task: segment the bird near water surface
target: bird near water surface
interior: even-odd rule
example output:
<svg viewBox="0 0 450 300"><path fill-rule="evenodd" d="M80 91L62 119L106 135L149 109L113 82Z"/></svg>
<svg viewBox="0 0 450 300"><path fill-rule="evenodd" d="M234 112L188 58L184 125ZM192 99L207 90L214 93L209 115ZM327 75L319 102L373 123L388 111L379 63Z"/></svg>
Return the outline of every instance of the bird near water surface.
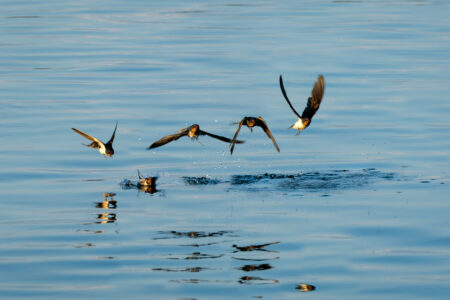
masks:
<svg viewBox="0 0 450 300"><path fill-rule="evenodd" d="M325 84L324 77L319 74L318 78L313 87L311 95L308 99L306 107L301 115L295 110L290 101L288 97L284 88L282 76L280 75L279 81L281 90L284 97L287 102L292 110L298 118L297 122L290 127L299 131L296 135L299 135L301 131L307 128L310 124L312 118L319 108L323 97L325 88Z"/></svg>
<svg viewBox="0 0 450 300"><path fill-rule="evenodd" d="M232 124L239 124L238 128L233 138L230 149L230 154L232 154L234 150L236 139L240 130L243 125L247 126L252 132L253 128L253 127L258 126L262 128L263 130L272 141L277 151L280 152L280 150L275 140L266 123L262 117L258 116L259 117L245 117L239 122L235 122Z"/></svg>
<svg viewBox="0 0 450 300"><path fill-rule="evenodd" d="M221 136L206 132L207 131L200 130L200 128L198 124L194 124L186 128L182 129L178 132L178 133L166 136L162 138L155 142L146 149L149 149L156 148L178 139L181 137L186 136L190 137L192 139L197 139L201 135L206 135L224 142L231 143L232 141L231 139ZM236 143L243 143L246 141L237 140Z"/></svg>
<svg viewBox="0 0 450 300"><path fill-rule="evenodd" d="M92 141L92 143L90 144L83 144L86 146L91 148L98 149L100 153L104 157L106 158L105 154L111 157L112 157L114 153L114 150L112 146L114 140L117 127L117 121L115 127L115 128L113 133L110 139L106 144L96 138L89 135L75 128L71 128L73 130L82 136Z"/></svg>

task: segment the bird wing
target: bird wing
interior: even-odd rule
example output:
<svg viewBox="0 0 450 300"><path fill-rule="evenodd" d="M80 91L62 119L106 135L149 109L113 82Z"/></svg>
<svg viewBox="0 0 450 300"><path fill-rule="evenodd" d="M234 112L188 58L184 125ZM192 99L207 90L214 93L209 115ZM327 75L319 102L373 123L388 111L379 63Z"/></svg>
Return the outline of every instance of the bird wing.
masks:
<svg viewBox="0 0 450 300"><path fill-rule="evenodd" d="M307 105L302 114L301 118L305 118L312 119L312 118L319 108L320 105L324 94L325 85L324 78L321 74L319 76L313 87L311 97L308 98L308 100Z"/></svg>
<svg viewBox="0 0 450 300"><path fill-rule="evenodd" d="M280 152L280 150L275 140L268 127L266 123L262 117L258 117L256 118L257 122L256 125L261 127L267 135L272 141L277 151Z"/></svg>
<svg viewBox="0 0 450 300"><path fill-rule="evenodd" d="M101 141L96 138L89 135L75 128L72 128L72 130L73 130L82 136L92 141L93 143L87 146L94 148L98 148L100 144L104 144Z"/></svg>
<svg viewBox="0 0 450 300"><path fill-rule="evenodd" d="M166 136L155 142L150 146L146 149L150 149L154 148L159 147L173 141L178 139L183 136L187 135L189 131L189 128L185 128L185 129L179 131L178 133Z"/></svg>
<svg viewBox="0 0 450 300"><path fill-rule="evenodd" d="M232 143L232 140L228 138L221 136L210 133L207 132L199 129L199 135L207 135L213 138L223 141L223 142ZM234 142L240 144L245 142L246 141L237 140Z"/></svg>
<svg viewBox="0 0 450 300"><path fill-rule="evenodd" d="M241 128L243 124L244 121L245 123L246 118L244 117L239 123L239 125L237 131L236 131L231 143L230 154L232 154L234 150L235 145L238 134L239 133Z"/></svg>
<svg viewBox="0 0 450 300"><path fill-rule="evenodd" d="M110 139L107 143L108 145L112 145L112 144L114 140L117 127L118 122L116 120L116 123L114 131Z"/></svg>
<svg viewBox="0 0 450 300"><path fill-rule="evenodd" d="M295 110L290 101L288 98L287 94L284 88L283 80L281 74L279 80L280 84L280 87L283 95L285 99L294 113L296 114L298 118L302 118L301 117L297 111Z"/></svg>

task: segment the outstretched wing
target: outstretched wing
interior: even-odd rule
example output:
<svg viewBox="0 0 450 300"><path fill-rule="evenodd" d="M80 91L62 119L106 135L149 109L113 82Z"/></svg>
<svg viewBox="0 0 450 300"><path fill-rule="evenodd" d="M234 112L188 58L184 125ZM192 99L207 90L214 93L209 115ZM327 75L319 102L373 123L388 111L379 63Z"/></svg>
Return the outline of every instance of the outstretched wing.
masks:
<svg viewBox="0 0 450 300"><path fill-rule="evenodd" d="M277 151L280 152L280 150L275 140L268 127L266 123L262 117L258 117L256 118L257 122L256 125L261 127L267 135L272 141Z"/></svg>
<svg viewBox="0 0 450 300"><path fill-rule="evenodd" d="M112 144L114 140L117 127L118 122L116 120L116 123L114 131L110 139L107 143L107 145L112 145Z"/></svg>
<svg viewBox="0 0 450 300"><path fill-rule="evenodd" d="M223 142L232 143L232 140L228 138L221 136L210 133L207 132L199 129L199 135L207 135L213 138L223 141ZM234 142L240 144L245 142L246 141L237 140Z"/></svg>
<svg viewBox="0 0 450 300"><path fill-rule="evenodd" d="M82 136L92 141L92 143L86 146L97 149L100 148L100 145L103 144L101 141L96 138L89 135L75 128L72 128L72 130L73 130Z"/></svg>
<svg viewBox="0 0 450 300"><path fill-rule="evenodd" d="M288 98L287 94L284 88L283 80L281 74L279 80L280 84L280 87L283 95L285 99L294 113L296 114L298 118L302 118L301 117L297 111L295 110L290 101Z"/></svg>
<svg viewBox="0 0 450 300"><path fill-rule="evenodd" d="M166 136L155 142L146 149L149 149L156 148L178 139L183 136L187 135L189 131L189 128L187 128L180 130L178 133Z"/></svg>
<svg viewBox="0 0 450 300"><path fill-rule="evenodd" d="M321 74L319 76L313 87L311 97L308 98L308 100L307 105L302 114L301 119L306 118L311 120L312 118L319 108L320 105L324 94L325 84L324 78Z"/></svg>
<svg viewBox="0 0 450 300"><path fill-rule="evenodd" d="M246 118L244 117L239 123L238 129L237 130L232 140L231 145L230 151L230 155L232 155L237 139L236 141L239 131L240 133L240 130L243 124L244 121L245 123Z"/></svg>

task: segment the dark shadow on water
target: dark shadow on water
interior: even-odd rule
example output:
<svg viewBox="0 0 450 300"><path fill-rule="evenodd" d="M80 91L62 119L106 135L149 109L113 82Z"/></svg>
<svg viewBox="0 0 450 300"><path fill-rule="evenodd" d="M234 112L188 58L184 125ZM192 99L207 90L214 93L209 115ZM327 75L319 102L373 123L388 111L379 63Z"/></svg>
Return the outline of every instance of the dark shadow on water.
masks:
<svg viewBox="0 0 450 300"><path fill-rule="evenodd" d="M209 270L209 268L197 267L190 267L188 268L154 268L151 270L155 271L172 272L184 272L197 273L205 270Z"/></svg>
<svg viewBox="0 0 450 300"><path fill-rule="evenodd" d="M239 269L246 272L259 271L272 269L273 268L270 264L264 263L262 264L251 264L245 265L241 267L237 268Z"/></svg>
<svg viewBox="0 0 450 300"><path fill-rule="evenodd" d="M194 252L190 254L180 255L168 257L168 259L175 260L194 260L209 259L213 259L220 258L224 256L224 254L212 255L214 254L207 254L198 252Z"/></svg>
<svg viewBox="0 0 450 300"><path fill-rule="evenodd" d="M297 190L302 190L312 192L324 192L335 190L339 190L357 188L382 180L394 180L397 174L390 172L383 172L373 168L367 168L360 170L341 170L319 171L302 172L291 174L275 173L253 174L244 174L232 175L229 180L223 180L204 176L196 177L183 177L184 182L189 185L212 185L229 183L232 188L246 189L250 191L267 190L272 190L282 192ZM325 193L324 195L329 196Z"/></svg>
<svg viewBox="0 0 450 300"><path fill-rule="evenodd" d="M208 177L205 176L197 177L184 176L183 179L186 184L191 185L212 185L221 183L222 181L218 180L220 179L215 179Z"/></svg>
<svg viewBox="0 0 450 300"><path fill-rule="evenodd" d="M267 279L255 276L242 276L238 281L238 283L243 284L257 284L261 285L272 284L276 284L280 282L276 279Z"/></svg>
<svg viewBox="0 0 450 300"><path fill-rule="evenodd" d="M192 247L196 247L196 248L205 246L209 246L214 245L220 243L218 242L210 242L208 243L200 243L184 244L183 244L179 246Z"/></svg>
<svg viewBox="0 0 450 300"><path fill-rule="evenodd" d="M267 173L255 175L233 175L231 179L231 185L237 187L241 187L252 189L274 189L279 191L302 190L313 192L321 192L333 190L341 190L361 187L379 180L393 180L396 174L382 172L372 168L357 171L343 170L321 171L302 172L294 174L287 174Z"/></svg>
<svg viewBox="0 0 450 300"><path fill-rule="evenodd" d="M178 283L189 283L193 284L206 283L210 282L209 280L195 279L182 279L178 280L170 280L171 282Z"/></svg>
<svg viewBox="0 0 450 300"><path fill-rule="evenodd" d="M273 260L277 260L281 258L280 257L266 258L246 258L236 257L232 257L232 259L243 261L247 261L260 262Z"/></svg>
<svg viewBox="0 0 450 300"><path fill-rule="evenodd" d="M217 237L222 236L231 233L230 231L226 231L208 232L188 231L189 232L171 231L160 231L159 233L167 236L163 237L159 237L153 239L161 239L180 238L184 237L193 238Z"/></svg>
<svg viewBox="0 0 450 300"><path fill-rule="evenodd" d="M260 251L276 252L278 251L273 251L265 249L265 247L272 245L278 244L280 242L276 241L278 242L273 242L269 243L256 245L243 246L231 245L238 250L234 251L232 252L234 253L241 252Z"/></svg>

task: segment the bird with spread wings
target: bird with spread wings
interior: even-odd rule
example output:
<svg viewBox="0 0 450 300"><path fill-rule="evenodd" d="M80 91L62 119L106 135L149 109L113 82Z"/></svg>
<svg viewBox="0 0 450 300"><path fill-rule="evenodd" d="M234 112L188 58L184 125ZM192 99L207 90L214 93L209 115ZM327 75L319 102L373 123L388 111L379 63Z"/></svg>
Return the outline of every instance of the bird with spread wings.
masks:
<svg viewBox="0 0 450 300"><path fill-rule="evenodd" d="M231 139L221 136L217 135L201 130L198 124L194 124L186 128L182 129L177 133L163 137L155 142L146 149L156 148L164 145L170 142L177 140L181 137L186 136L190 137L192 139L197 139L201 135L206 135L224 142L231 143L232 141ZM236 143L244 143L245 141L238 140Z"/></svg>
<svg viewBox="0 0 450 300"><path fill-rule="evenodd" d="M244 125L248 127L252 131L253 127L258 126L262 128L263 130L272 141L277 151L280 152L280 150L277 144L264 119L260 116L256 117L244 117L240 122L236 122L232 124L239 124L238 128L233 138L230 149L230 153L232 154L237 140L236 140L242 126Z"/></svg>
<svg viewBox="0 0 450 300"><path fill-rule="evenodd" d="M290 128L298 130L297 136L303 130L307 128L310 125L312 117L313 117L319 108L323 97L325 88L325 84L324 77L320 74L318 78L313 87L311 95L308 99L306 107L301 115L297 112L291 103L288 97L284 87L282 76L280 74L280 87L283 95L292 110L298 118L297 122L293 124Z"/></svg>
<svg viewBox="0 0 450 300"><path fill-rule="evenodd" d="M101 141L98 139L79 130L75 128L71 128L73 130L82 136L92 141L90 144L83 144L86 146L91 148L98 149L101 155L106 158L105 154L111 157L114 155L114 150L112 146L114 140L117 127L117 121L115 127L115 128L113 133L110 139L106 144Z"/></svg>

